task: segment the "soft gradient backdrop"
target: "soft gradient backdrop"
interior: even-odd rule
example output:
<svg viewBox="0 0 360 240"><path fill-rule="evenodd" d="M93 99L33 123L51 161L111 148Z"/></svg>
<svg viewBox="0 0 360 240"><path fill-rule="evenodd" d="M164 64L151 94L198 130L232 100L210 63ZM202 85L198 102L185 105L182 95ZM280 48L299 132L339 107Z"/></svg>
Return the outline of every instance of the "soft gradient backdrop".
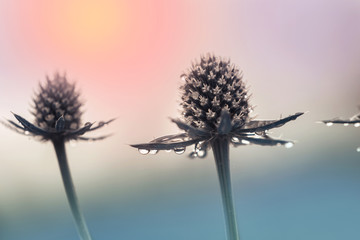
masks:
<svg viewBox="0 0 360 240"><path fill-rule="evenodd" d="M179 97L180 75L200 55L209 52L229 58L242 69L252 94L251 103L256 106L255 113L259 118L276 118L300 111L310 111L306 115L273 132L273 135L298 141L292 149L250 146L231 149L231 167L235 200L241 238L245 240L282 239L303 240L317 240L360 239L358 228L360 221L360 154L355 151L360 144L360 128L336 126L329 127L314 123L318 120L353 116L360 101L360 0L280 0L196 1L192 0L164 1L78 0L44 1L0 0L0 116L4 119L13 118L10 110L32 120L29 110L33 93L47 74L51 76L57 71L66 72L69 79L77 83L85 103L83 121L98 121L117 117L117 121L98 133L115 133L111 138L93 144L80 142L75 146L68 145L68 157L81 204L94 239L214 240L225 239L223 214L214 161L211 153L206 159L192 160L183 155L161 152L154 156L142 156L127 144L149 141L155 137L179 132L168 117L179 117ZM78 239L76 231L66 199L54 152L50 143L41 143L15 133L0 125L0 240L53 240Z"/></svg>

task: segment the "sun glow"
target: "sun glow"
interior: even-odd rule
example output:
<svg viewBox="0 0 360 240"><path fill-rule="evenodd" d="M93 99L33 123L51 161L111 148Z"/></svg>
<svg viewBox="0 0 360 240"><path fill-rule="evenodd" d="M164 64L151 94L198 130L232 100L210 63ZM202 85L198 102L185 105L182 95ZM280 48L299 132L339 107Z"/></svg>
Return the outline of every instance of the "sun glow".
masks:
<svg viewBox="0 0 360 240"><path fill-rule="evenodd" d="M53 13L56 13L54 20L55 29L54 36L60 40L69 47L78 49L97 51L102 49L103 50L115 43L119 35L123 32L126 18L125 16L126 12L120 1L110 0L105 1L89 0L67 0L60 3Z"/></svg>

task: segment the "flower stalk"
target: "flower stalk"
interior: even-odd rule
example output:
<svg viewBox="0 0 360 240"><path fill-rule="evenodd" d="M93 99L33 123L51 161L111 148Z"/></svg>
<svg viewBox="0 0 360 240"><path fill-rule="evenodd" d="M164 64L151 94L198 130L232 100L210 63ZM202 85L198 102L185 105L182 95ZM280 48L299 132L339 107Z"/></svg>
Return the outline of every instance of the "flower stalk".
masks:
<svg viewBox="0 0 360 240"><path fill-rule="evenodd" d="M65 143L63 139L58 139L52 141L57 157L60 170L65 190L70 207L75 221L78 232L82 240L92 240L84 218L81 212L79 204L74 185L72 179L71 174L68 163L66 154Z"/></svg>
<svg viewBox="0 0 360 240"><path fill-rule="evenodd" d="M211 144L216 165L220 187L225 218L226 232L229 240L239 240L239 236L238 232L235 209L233 201L231 183L230 169L229 152L229 141L227 137L222 137L222 136L215 139Z"/></svg>

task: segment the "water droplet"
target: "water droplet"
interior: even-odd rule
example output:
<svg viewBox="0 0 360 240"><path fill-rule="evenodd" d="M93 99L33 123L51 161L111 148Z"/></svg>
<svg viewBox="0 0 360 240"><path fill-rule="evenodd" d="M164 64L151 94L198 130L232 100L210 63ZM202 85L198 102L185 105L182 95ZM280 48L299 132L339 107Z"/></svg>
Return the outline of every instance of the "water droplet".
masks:
<svg viewBox="0 0 360 240"><path fill-rule="evenodd" d="M206 150L202 149L198 150L196 153L197 157L202 158L205 156L206 156Z"/></svg>
<svg viewBox="0 0 360 240"><path fill-rule="evenodd" d="M349 126L349 123L344 123L343 126Z"/></svg>
<svg viewBox="0 0 360 240"><path fill-rule="evenodd" d="M189 155L190 159L191 157L193 159L198 157L196 156L198 156L196 152L191 152Z"/></svg>
<svg viewBox="0 0 360 240"><path fill-rule="evenodd" d="M25 131L24 133L25 135L29 135L31 133L29 131Z"/></svg>
<svg viewBox="0 0 360 240"><path fill-rule="evenodd" d="M356 123L355 122L354 127L360 127L360 123Z"/></svg>
<svg viewBox="0 0 360 240"><path fill-rule="evenodd" d="M289 142L285 144L285 148L292 148L294 145L294 143L290 142Z"/></svg>
<svg viewBox="0 0 360 240"><path fill-rule="evenodd" d="M356 149L358 153L359 151L360 153L360 147L359 147Z"/></svg>
<svg viewBox="0 0 360 240"><path fill-rule="evenodd" d="M149 155L150 154L154 155L157 154L158 150L154 149L153 149L149 151Z"/></svg>
<svg viewBox="0 0 360 240"><path fill-rule="evenodd" d="M147 149L138 149L138 150L140 153L141 154L145 155L149 153L149 150Z"/></svg>
<svg viewBox="0 0 360 240"><path fill-rule="evenodd" d="M232 137L231 140L233 143L239 143L240 142L239 138L235 137Z"/></svg>
<svg viewBox="0 0 360 240"><path fill-rule="evenodd" d="M330 127L331 126L334 124L332 122L328 122L327 124L326 122L326 126Z"/></svg>
<svg viewBox="0 0 360 240"><path fill-rule="evenodd" d="M171 152L172 150L171 149L167 149L167 150L164 151L166 152Z"/></svg>
<svg viewBox="0 0 360 240"><path fill-rule="evenodd" d="M92 124L90 122L86 122L85 124L86 128L87 126L91 126Z"/></svg>
<svg viewBox="0 0 360 240"><path fill-rule="evenodd" d="M180 147L178 148L174 148L174 152L177 154L183 154L185 151L185 147Z"/></svg>
<svg viewBox="0 0 360 240"><path fill-rule="evenodd" d="M241 142L242 144L249 145L251 143L247 140L242 139Z"/></svg>

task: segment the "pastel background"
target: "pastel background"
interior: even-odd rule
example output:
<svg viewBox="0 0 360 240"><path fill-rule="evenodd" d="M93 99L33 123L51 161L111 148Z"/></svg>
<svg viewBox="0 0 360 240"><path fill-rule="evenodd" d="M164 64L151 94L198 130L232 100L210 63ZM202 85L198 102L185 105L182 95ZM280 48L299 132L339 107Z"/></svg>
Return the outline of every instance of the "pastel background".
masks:
<svg viewBox="0 0 360 240"><path fill-rule="evenodd" d="M161 152L154 156L143 156L127 144L149 141L158 136L180 132L168 118L180 116L179 99L180 74L200 55L209 52L228 58L242 69L252 95L251 103L256 106L255 113L258 117L271 119L289 115L299 111L309 111L304 116L273 132L272 136L298 140L292 149L250 146L231 149L231 168L235 201L241 238L245 240L279 239L306 240L360 239L359 225L360 221L360 153L355 151L360 144L360 129L353 127L334 126L330 128L314 122L339 116L347 119L357 112L360 101L360 0L280 0L196 1L192 0L166 1L65 0L59 1L10 1L0 0L0 116L4 119L13 119L10 110L32 120L29 111L33 92L46 75L52 76L56 71L67 73L68 78L76 83L84 101L83 121L98 121L117 117L116 121L96 134L114 133L113 137L92 144L81 142L67 148L71 168L81 205L94 239L216 240L225 239L222 208L214 161L211 153L206 159L192 160L183 155ZM50 143L41 143L15 133L0 125L0 240L49 240L78 239L76 231L66 199L54 152Z"/></svg>

